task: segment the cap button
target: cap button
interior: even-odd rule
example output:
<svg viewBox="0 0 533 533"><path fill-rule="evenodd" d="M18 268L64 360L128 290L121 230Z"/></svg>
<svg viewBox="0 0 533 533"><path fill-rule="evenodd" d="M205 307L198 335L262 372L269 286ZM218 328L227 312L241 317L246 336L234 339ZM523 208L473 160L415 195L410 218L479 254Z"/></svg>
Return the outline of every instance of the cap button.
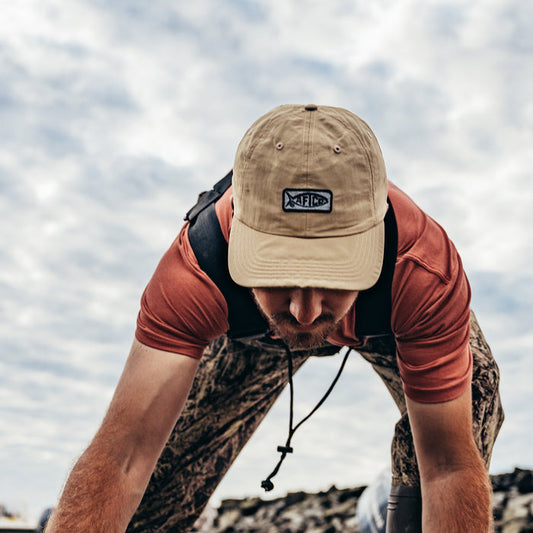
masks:
<svg viewBox="0 0 533 533"><path fill-rule="evenodd" d="M309 104L305 106L305 110L310 111L316 111L317 109L317 105L313 104Z"/></svg>

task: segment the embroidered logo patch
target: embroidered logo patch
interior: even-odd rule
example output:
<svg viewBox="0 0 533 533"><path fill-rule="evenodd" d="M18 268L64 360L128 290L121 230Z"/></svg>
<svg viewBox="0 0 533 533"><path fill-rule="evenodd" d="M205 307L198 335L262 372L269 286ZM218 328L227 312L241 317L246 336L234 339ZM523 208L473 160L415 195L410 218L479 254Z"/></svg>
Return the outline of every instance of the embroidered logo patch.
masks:
<svg viewBox="0 0 533 533"><path fill-rule="evenodd" d="M332 209L332 192L329 190L305 189L283 189L283 211L312 212L322 212L329 213Z"/></svg>

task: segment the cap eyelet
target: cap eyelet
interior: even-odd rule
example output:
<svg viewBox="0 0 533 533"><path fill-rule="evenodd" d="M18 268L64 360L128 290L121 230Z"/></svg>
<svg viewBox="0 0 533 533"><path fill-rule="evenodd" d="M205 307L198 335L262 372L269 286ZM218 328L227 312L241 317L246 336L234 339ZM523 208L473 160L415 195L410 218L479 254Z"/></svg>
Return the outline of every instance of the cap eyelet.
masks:
<svg viewBox="0 0 533 533"><path fill-rule="evenodd" d="M282 142L278 142L276 145L276 149L278 150L282 150L284 146Z"/></svg>
<svg viewBox="0 0 533 533"><path fill-rule="evenodd" d="M341 152L341 149L339 145L335 145L333 148L333 151L338 154L339 153Z"/></svg>

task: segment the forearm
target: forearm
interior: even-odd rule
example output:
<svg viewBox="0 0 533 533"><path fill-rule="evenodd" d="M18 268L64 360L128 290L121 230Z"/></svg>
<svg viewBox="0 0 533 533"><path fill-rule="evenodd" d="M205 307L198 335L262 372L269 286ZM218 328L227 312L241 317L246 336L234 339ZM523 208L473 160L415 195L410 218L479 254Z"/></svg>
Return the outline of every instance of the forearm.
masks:
<svg viewBox="0 0 533 533"><path fill-rule="evenodd" d="M451 470L422 483L422 527L423 533L486 533L492 530L491 490L489 477L480 461L474 461L474 465Z"/></svg>
<svg viewBox="0 0 533 533"><path fill-rule="evenodd" d="M92 531L104 533L112 533L125 531L130 520L141 500L145 487L119 464L92 444L80 458L71 472L57 507L46 529L46 533L71 533Z"/></svg>

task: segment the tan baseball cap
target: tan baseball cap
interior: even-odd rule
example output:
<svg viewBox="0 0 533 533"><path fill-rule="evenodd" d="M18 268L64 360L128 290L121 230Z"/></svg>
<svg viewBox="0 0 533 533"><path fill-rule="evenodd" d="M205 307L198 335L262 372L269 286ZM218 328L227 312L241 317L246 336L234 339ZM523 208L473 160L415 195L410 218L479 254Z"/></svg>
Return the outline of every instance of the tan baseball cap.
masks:
<svg viewBox="0 0 533 533"><path fill-rule="evenodd" d="M229 241L229 268L231 276L237 284L247 287L312 287L332 289L363 290L375 285L381 272L384 248L384 219L387 209L387 182L385 166L377 139L364 121L346 109L312 105L282 105L257 120L245 134L237 149L233 174L234 215Z"/></svg>

